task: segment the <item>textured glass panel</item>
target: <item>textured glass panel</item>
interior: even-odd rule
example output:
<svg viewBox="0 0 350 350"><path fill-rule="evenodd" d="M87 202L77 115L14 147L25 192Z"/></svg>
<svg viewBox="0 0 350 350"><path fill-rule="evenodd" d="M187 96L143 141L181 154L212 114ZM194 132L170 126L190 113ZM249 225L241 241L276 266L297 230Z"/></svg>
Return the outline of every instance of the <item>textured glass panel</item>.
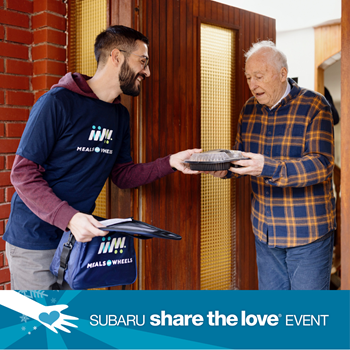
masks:
<svg viewBox="0 0 350 350"><path fill-rule="evenodd" d="M201 148L205 151L219 148L232 149L232 119L234 88L235 58L235 31L207 24L201 24ZM201 289L233 289L233 261L232 206L234 189L230 180L221 180L208 175L201 175Z"/></svg>
<svg viewBox="0 0 350 350"><path fill-rule="evenodd" d="M106 28L107 8L107 4L106 0L73 0L71 3L72 9L70 22L72 26L70 33L71 37L70 56L74 62L70 62L69 66L74 68L75 71L90 76L94 75L97 66L94 54L94 43L97 35ZM96 201L96 207L93 214L98 216L105 217L107 216L107 197L106 185L105 185Z"/></svg>
<svg viewBox="0 0 350 350"><path fill-rule="evenodd" d="M97 35L106 28L106 16L107 7L106 0L76 0L76 68L78 72L91 76L96 72L96 61L94 55L94 43Z"/></svg>

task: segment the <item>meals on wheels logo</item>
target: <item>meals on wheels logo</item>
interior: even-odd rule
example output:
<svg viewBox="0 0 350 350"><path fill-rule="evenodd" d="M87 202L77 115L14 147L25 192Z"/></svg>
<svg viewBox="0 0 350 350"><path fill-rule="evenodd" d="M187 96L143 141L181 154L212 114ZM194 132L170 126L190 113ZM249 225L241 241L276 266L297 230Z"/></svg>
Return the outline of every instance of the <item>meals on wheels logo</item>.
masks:
<svg viewBox="0 0 350 350"><path fill-rule="evenodd" d="M125 248L125 243L126 237L114 237L112 240L109 236L106 240L106 237L102 237L102 241L99 248L98 254L109 253L114 252L115 254L122 253L123 253L123 248Z"/></svg>
<svg viewBox="0 0 350 350"><path fill-rule="evenodd" d="M101 126L96 127L94 124L90 133L89 140L98 141L104 141L107 145L111 139L112 141L111 137L113 132L113 130L109 130L105 128L102 129Z"/></svg>
<svg viewBox="0 0 350 350"><path fill-rule="evenodd" d="M113 140L112 138L113 130L111 130L98 126L93 125L88 138L89 141L97 142L101 142L103 141L105 145L107 145ZM114 150L110 149L97 147L86 147L78 146L76 151L83 152L94 152L99 153L112 154Z"/></svg>
<svg viewBox="0 0 350 350"><path fill-rule="evenodd" d="M102 237L97 254L100 255L105 254L109 254L109 259L107 260L92 262L87 264L87 268L91 268L109 266L132 263L133 261L132 257L127 258L123 257L124 258L118 258L118 255L121 255L126 247L125 245L126 237L113 237L115 238L107 237Z"/></svg>

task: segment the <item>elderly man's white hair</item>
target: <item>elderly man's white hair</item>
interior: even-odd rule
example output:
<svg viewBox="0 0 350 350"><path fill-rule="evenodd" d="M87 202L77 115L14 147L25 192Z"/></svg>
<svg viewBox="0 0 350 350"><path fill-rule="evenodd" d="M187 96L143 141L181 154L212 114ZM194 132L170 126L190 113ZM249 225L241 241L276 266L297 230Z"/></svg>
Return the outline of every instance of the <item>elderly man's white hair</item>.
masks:
<svg viewBox="0 0 350 350"><path fill-rule="evenodd" d="M288 70L287 58L285 54L281 51L277 49L276 45L270 40L264 40L253 44L249 50L244 54L246 61L255 53L261 50L262 49L268 49L272 50L274 54L273 56L274 62L275 60L276 68L279 70L283 68L284 67Z"/></svg>

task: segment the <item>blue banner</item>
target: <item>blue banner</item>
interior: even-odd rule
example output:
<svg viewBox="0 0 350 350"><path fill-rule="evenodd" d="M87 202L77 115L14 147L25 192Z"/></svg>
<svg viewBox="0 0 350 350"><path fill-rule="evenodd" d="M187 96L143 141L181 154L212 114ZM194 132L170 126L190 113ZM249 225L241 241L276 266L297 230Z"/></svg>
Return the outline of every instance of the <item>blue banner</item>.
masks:
<svg viewBox="0 0 350 350"><path fill-rule="evenodd" d="M349 291L115 291L98 290L90 291L0 291L0 349L6 349L350 349L349 322Z"/></svg>

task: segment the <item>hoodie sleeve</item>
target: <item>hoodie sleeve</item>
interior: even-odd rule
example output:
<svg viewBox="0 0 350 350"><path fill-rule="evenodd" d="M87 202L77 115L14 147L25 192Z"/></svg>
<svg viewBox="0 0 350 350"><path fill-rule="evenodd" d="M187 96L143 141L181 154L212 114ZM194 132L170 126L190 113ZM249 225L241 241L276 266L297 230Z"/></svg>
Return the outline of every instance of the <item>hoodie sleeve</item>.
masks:
<svg viewBox="0 0 350 350"><path fill-rule="evenodd" d="M133 162L130 162L122 164L115 164L112 170L111 174L111 178L114 184L116 184L119 188L124 189L129 188L133 188L150 183L176 171L170 166L169 159L170 155L163 158L160 158L155 161L147 163L134 164Z"/></svg>
<svg viewBox="0 0 350 350"><path fill-rule="evenodd" d="M29 209L42 220L63 230L66 230L68 224L71 219L78 211L72 207L66 202L58 198L45 180L42 174L46 171L43 167L21 156L16 155L11 174L11 181L15 188L19 196Z"/></svg>

